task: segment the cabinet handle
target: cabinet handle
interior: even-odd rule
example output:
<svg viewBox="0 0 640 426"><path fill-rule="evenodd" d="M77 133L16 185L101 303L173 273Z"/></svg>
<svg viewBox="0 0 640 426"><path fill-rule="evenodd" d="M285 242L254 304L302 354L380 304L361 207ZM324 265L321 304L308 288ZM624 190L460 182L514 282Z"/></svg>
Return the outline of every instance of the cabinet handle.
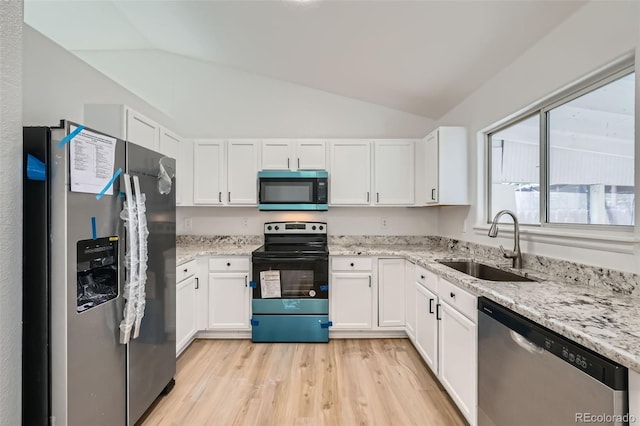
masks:
<svg viewBox="0 0 640 426"><path fill-rule="evenodd" d="M230 192L228 192L228 202L230 202L230 197L231 199L230 195Z"/></svg>
<svg viewBox="0 0 640 426"><path fill-rule="evenodd" d="M195 289L199 289L199 279L197 276L195 279Z"/></svg>
<svg viewBox="0 0 640 426"><path fill-rule="evenodd" d="M367 200L366 200L368 204L370 201L370 192L367 191Z"/></svg>
<svg viewBox="0 0 640 426"><path fill-rule="evenodd" d="M376 202L379 202L379 194L377 191L376 196Z"/></svg>
<svg viewBox="0 0 640 426"><path fill-rule="evenodd" d="M287 158L287 168L290 168L290 160L291 159Z"/></svg>
<svg viewBox="0 0 640 426"><path fill-rule="evenodd" d="M451 298L455 298L456 294L455 296L455 293L451 292L450 295Z"/></svg>
<svg viewBox="0 0 640 426"><path fill-rule="evenodd" d="M186 273L188 272L188 268L186 268L182 271Z"/></svg>
<svg viewBox="0 0 640 426"><path fill-rule="evenodd" d="M369 278L369 286L371 289L372 283L372 279L370 275L369 274L368 280Z"/></svg>
<svg viewBox="0 0 640 426"><path fill-rule="evenodd" d="M423 280L426 278L424 277L426 276L422 275L419 277Z"/></svg>
<svg viewBox="0 0 640 426"><path fill-rule="evenodd" d="M435 188L432 188L431 193L431 200L435 201Z"/></svg>
<svg viewBox="0 0 640 426"><path fill-rule="evenodd" d="M226 265L228 266L226 267L230 267L231 265L229 261Z"/></svg>
<svg viewBox="0 0 640 426"><path fill-rule="evenodd" d="M350 266L353 267L354 267L354 263L350 263Z"/></svg>
<svg viewBox="0 0 640 426"><path fill-rule="evenodd" d="M221 197L221 192L219 192L219 201L221 204L222 201L222 197L221 199L222 195Z"/></svg>
<svg viewBox="0 0 640 426"><path fill-rule="evenodd" d="M297 168L300 169L300 160L298 157L297 162Z"/></svg>
<svg viewBox="0 0 640 426"><path fill-rule="evenodd" d="M436 304L436 318L437 320L441 320L440 314L440 310L441 304L437 303L439 304Z"/></svg>
<svg viewBox="0 0 640 426"><path fill-rule="evenodd" d="M248 275L245 275L245 287L248 287Z"/></svg>
<svg viewBox="0 0 640 426"><path fill-rule="evenodd" d="M433 303L435 299L431 298L429 300L429 313L432 314L434 313L433 308Z"/></svg>

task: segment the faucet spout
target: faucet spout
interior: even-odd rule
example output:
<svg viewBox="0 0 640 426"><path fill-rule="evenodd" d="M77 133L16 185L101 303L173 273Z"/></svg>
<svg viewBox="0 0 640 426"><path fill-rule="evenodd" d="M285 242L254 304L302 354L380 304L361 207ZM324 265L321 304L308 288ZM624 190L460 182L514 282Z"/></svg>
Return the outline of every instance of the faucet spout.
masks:
<svg viewBox="0 0 640 426"><path fill-rule="evenodd" d="M519 269L522 268L522 256L520 248L520 240L519 223L516 214L509 210L502 210L497 213L493 219L488 235L490 238L496 238L498 234L498 222L501 216L506 214L512 217L514 224L514 248L512 252L508 252L503 249L502 246L500 247L504 257L512 259L512 266Z"/></svg>

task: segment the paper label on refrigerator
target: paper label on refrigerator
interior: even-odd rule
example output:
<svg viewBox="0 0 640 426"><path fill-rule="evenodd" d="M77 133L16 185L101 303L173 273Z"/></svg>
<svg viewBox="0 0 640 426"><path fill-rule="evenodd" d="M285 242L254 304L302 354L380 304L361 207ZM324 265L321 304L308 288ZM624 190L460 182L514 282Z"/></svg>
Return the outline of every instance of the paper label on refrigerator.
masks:
<svg viewBox="0 0 640 426"><path fill-rule="evenodd" d="M110 181L114 173L115 155L117 139L112 137L96 133L84 129L70 141L70 171L71 191L98 194L101 192ZM106 196L114 193L112 184L105 192ZM73 131L76 127L70 125L70 131Z"/></svg>
<svg viewBox="0 0 640 426"><path fill-rule="evenodd" d="M270 270L268 271L260 271L261 298L281 298L281 293L280 270Z"/></svg>

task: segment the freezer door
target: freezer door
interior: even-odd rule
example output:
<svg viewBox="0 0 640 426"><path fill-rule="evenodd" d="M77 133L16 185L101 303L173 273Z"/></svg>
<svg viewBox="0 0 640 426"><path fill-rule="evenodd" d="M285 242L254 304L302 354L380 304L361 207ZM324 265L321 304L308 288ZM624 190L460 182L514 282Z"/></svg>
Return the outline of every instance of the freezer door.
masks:
<svg viewBox="0 0 640 426"><path fill-rule="evenodd" d="M66 131L53 131L51 150L51 261L52 281L51 296L52 334L52 410L58 424L80 425L97 424L123 424L126 419L125 390L126 347L118 343L119 327L123 312L122 287L124 280L124 266L122 260L124 255L123 228L119 215L123 204L118 195L120 189L118 179L114 184L114 195L105 195L97 201L95 194L69 191L69 142L60 149L57 142L69 132L68 123ZM114 171L125 165L125 143L118 140L116 147Z"/></svg>
<svg viewBox="0 0 640 426"><path fill-rule="evenodd" d="M148 263L146 287L146 307L140 330L140 335L129 342L128 349L128 424L132 425L140 418L173 378L176 370L175 347L175 266L175 179L172 179L172 190L167 194L160 194L159 187L160 160L167 167L175 170L175 161L155 152L131 143L127 143L127 165L130 176L139 176L141 191L146 195L146 214L149 232L148 241Z"/></svg>

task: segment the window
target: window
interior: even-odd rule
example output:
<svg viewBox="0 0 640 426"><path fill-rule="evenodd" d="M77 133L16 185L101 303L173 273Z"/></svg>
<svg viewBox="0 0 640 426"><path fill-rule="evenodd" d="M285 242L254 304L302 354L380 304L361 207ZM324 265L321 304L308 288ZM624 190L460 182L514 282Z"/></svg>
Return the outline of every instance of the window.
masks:
<svg viewBox="0 0 640 426"><path fill-rule="evenodd" d="M489 197L488 207L489 221L502 209L513 210L523 224L543 225L552 224L630 226L634 225L635 198L634 177L634 124L635 74L632 69L626 69L563 97L554 103L545 105L507 125L488 133L489 185L488 191Z"/></svg>

